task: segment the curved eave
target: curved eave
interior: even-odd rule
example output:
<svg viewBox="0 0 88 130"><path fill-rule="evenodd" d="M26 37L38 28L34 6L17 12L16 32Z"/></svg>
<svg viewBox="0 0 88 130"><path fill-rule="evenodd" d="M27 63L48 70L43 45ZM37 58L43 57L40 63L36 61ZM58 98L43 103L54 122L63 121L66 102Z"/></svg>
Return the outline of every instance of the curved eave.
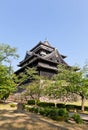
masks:
<svg viewBox="0 0 88 130"><path fill-rule="evenodd" d="M37 56L33 54L33 55L30 56L26 59L20 62L18 66L20 67L24 64L30 59L34 56Z"/></svg>
<svg viewBox="0 0 88 130"><path fill-rule="evenodd" d="M68 57L66 56L61 54L61 56L63 59Z"/></svg>
<svg viewBox="0 0 88 130"><path fill-rule="evenodd" d="M44 68L49 70L58 71L58 69L53 67L50 67L46 66L48 67L39 65L36 67L40 68Z"/></svg>
<svg viewBox="0 0 88 130"><path fill-rule="evenodd" d="M48 60L38 57L37 57L30 62L22 67L16 71L14 72L17 73L18 73L23 70L27 67L32 63L38 60L44 61L52 64L52 63L58 65L58 64L59 63Z"/></svg>

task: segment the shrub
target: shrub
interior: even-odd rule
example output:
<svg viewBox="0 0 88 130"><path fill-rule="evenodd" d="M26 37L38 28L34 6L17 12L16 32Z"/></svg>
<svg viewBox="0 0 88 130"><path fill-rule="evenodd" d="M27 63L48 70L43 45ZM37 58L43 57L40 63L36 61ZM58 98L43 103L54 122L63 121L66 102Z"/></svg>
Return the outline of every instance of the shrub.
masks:
<svg viewBox="0 0 88 130"><path fill-rule="evenodd" d="M26 106L23 102L22 106L23 104L23 109L27 108L26 107Z"/></svg>
<svg viewBox="0 0 88 130"><path fill-rule="evenodd" d="M66 121L68 118L69 117L68 112L65 108L61 108L59 109L53 109L49 110L49 117L54 120L62 121Z"/></svg>
<svg viewBox="0 0 88 130"><path fill-rule="evenodd" d="M81 106L75 105L75 107L77 110L81 110Z"/></svg>
<svg viewBox="0 0 88 130"><path fill-rule="evenodd" d="M45 116L49 116L50 114L51 108L47 107L45 107L44 110L44 114Z"/></svg>
<svg viewBox="0 0 88 130"><path fill-rule="evenodd" d="M58 115L58 109L51 109L49 112L49 117L54 120L58 120L59 116Z"/></svg>
<svg viewBox="0 0 88 130"><path fill-rule="evenodd" d="M68 111L64 108L60 108L58 111L58 115L64 117L68 117Z"/></svg>
<svg viewBox="0 0 88 130"><path fill-rule="evenodd" d="M39 108L39 111L40 115L45 115L45 109L43 108Z"/></svg>
<svg viewBox="0 0 88 130"><path fill-rule="evenodd" d="M67 121L69 116L69 115L68 111L64 108L60 108L58 111L58 116L59 116L58 120L60 120L63 121L61 120Z"/></svg>
<svg viewBox="0 0 88 130"><path fill-rule="evenodd" d="M38 113L39 112L38 107L35 107L34 109L34 113Z"/></svg>
<svg viewBox="0 0 88 130"><path fill-rule="evenodd" d="M85 107L85 111L88 111L88 107L86 105Z"/></svg>
<svg viewBox="0 0 88 130"><path fill-rule="evenodd" d="M16 107L16 105L14 104L10 104L10 107Z"/></svg>
<svg viewBox="0 0 88 130"><path fill-rule="evenodd" d="M35 100L28 100L27 103L29 105L35 105Z"/></svg>
<svg viewBox="0 0 88 130"><path fill-rule="evenodd" d="M28 108L27 106L27 110L29 110L29 112L39 113L39 108L37 107L32 107Z"/></svg>
<svg viewBox="0 0 88 130"><path fill-rule="evenodd" d="M34 112L35 108L33 107L29 108L28 107L29 112Z"/></svg>
<svg viewBox="0 0 88 130"><path fill-rule="evenodd" d="M81 110L81 106L71 104L67 104L69 105L66 105L66 109L69 110L76 110L74 109L78 110Z"/></svg>
<svg viewBox="0 0 88 130"><path fill-rule="evenodd" d="M49 117L58 116L58 109L53 108L55 109L50 109L49 112Z"/></svg>
<svg viewBox="0 0 88 130"><path fill-rule="evenodd" d="M46 107L31 107L26 109L29 110L31 112L38 113L42 115L47 116L54 120L65 121L67 120L69 115L68 114L67 110L63 108L61 109L54 108Z"/></svg>
<svg viewBox="0 0 88 130"><path fill-rule="evenodd" d="M80 123L84 122L83 121L80 116L80 115L76 113L77 114L73 114L72 118L73 118L75 122L80 124Z"/></svg>
<svg viewBox="0 0 88 130"><path fill-rule="evenodd" d="M41 107L54 107L56 105L54 103L42 102L38 102L37 105Z"/></svg>
<svg viewBox="0 0 88 130"><path fill-rule="evenodd" d="M57 106L59 108L66 108L65 104L61 103L58 103Z"/></svg>
<svg viewBox="0 0 88 130"><path fill-rule="evenodd" d="M75 109L75 105L68 104L67 106L66 104L66 109L69 110L74 110Z"/></svg>

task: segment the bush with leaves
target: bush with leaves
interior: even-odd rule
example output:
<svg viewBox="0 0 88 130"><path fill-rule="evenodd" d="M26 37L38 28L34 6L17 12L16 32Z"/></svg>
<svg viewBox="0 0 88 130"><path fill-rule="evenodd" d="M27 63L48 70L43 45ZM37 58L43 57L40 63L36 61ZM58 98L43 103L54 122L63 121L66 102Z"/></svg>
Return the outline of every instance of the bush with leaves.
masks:
<svg viewBox="0 0 88 130"><path fill-rule="evenodd" d="M56 105L54 103L44 102L39 102L37 105L41 107L54 107Z"/></svg>
<svg viewBox="0 0 88 130"><path fill-rule="evenodd" d="M80 115L76 113L75 115L74 113L72 117L76 123L81 124L83 121L80 116Z"/></svg>
<svg viewBox="0 0 88 130"><path fill-rule="evenodd" d="M10 107L16 107L16 104L12 104L14 103L10 104Z"/></svg>
<svg viewBox="0 0 88 130"><path fill-rule="evenodd" d="M35 100L28 100L27 103L29 105L35 105Z"/></svg>

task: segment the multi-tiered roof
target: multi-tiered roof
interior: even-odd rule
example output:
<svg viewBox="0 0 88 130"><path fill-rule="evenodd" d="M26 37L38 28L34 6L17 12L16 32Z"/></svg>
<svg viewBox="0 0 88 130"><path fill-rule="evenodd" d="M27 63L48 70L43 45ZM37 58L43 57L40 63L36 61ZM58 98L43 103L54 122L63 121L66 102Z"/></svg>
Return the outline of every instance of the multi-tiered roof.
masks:
<svg viewBox="0 0 88 130"><path fill-rule="evenodd" d="M37 67L37 71L38 70L40 75L46 76L50 77L57 72L57 65L60 64L64 64L68 66L66 62L65 63L64 58L66 58L66 56L60 54L57 49L51 46L48 41L42 42L40 41L36 46L29 51L27 51L25 56L24 60L21 61L18 66L21 68L14 73L18 74L23 71L26 69L24 68L31 67Z"/></svg>

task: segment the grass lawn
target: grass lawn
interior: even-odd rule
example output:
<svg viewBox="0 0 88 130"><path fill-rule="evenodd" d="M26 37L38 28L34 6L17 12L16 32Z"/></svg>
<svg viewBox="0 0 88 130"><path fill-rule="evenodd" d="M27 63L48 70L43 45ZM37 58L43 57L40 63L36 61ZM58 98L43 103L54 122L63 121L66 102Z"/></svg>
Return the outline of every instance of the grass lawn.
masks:
<svg viewBox="0 0 88 130"><path fill-rule="evenodd" d="M74 102L66 102L66 105L74 105L81 106L81 100ZM79 110L78 111L79 113L88 114L88 111L81 112L83 111ZM85 100L85 105L84 103L85 107L88 107L88 100ZM63 103L63 102L62 101L62 103ZM73 113L73 110L72 111Z"/></svg>
<svg viewBox="0 0 88 130"><path fill-rule="evenodd" d="M70 104L77 105L81 106L81 100L80 100L76 102L68 102L65 104ZM88 100L85 100L85 106L88 106Z"/></svg>
<svg viewBox="0 0 88 130"><path fill-rule="evenodd" d="M5 110L3 109L10 110L15 110L17 108L15 107L12 108L10 105L12 103L0 103L0 110Z"/></svg>

